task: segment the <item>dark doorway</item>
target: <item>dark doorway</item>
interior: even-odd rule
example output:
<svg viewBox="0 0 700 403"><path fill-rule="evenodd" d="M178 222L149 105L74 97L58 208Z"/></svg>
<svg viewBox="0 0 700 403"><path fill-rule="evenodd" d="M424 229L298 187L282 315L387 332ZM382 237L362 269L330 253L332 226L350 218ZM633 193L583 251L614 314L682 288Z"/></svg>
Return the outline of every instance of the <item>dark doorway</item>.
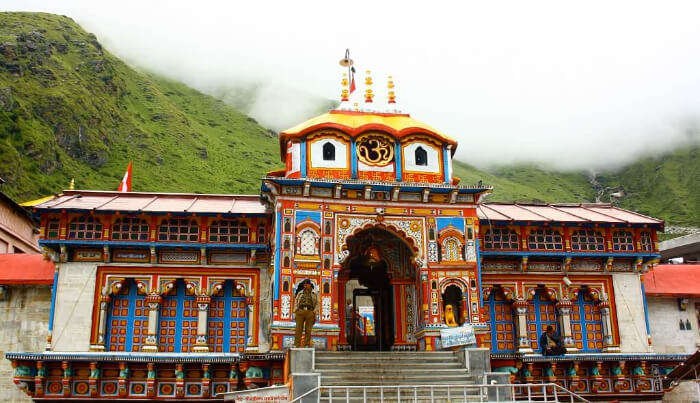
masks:
<svg viewBox="0 0 700 403"><path fill-rule="evenodd" d="M353 350L360 351L389 351L394 341L393 293L386 267L386 261L375 262L363 255L353 259L350 263L350 279L355 281L351 281L346 289L346 293L352 292L352 313L348 338ZM346 294L346 299L351 296Z"/></svg>

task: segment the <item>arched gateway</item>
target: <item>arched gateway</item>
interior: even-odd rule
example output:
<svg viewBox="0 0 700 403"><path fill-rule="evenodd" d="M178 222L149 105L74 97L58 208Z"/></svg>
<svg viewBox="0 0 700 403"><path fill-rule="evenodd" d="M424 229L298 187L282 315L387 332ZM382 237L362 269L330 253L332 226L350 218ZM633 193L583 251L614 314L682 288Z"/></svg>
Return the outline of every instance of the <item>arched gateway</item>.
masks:
<svg viewBox="0 0 700 403"><path fill-rule="evenodd" d="M314 346L318 349L403 350L431 350L439 348L440 328L445 326L445 308L452 323L480 323L477 265L477 202L490 187L460 185L452 175L452 157L457 145L455 140L400 111L393 96L387 105L372 105L369 90L365 110L354 108L346 98L337 109L280 133L280 148L286 168L264 177L262 198L274 213L274 238L273 319L271 327L271 349L276 350L292 345L294 321L292 286L308 277L317 287L321 307L313 333Z"/></svg>

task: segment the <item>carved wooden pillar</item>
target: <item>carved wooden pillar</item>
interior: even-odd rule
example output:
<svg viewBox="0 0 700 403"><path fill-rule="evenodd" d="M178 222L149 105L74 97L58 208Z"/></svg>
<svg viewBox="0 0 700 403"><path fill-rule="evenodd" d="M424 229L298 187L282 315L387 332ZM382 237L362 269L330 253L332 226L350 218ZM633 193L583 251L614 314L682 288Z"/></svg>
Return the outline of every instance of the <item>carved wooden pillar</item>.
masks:
<svg viewBox="0 0 700 403"><path fill-rule="evenodd" d="M183 398L184 396L184 377L183 364L176 364L176 368L175 372L176 380L175 389L177 399L178 398Z"/></svg>
<svg viewBox="0 0 700 403"><path fill-rule="evenodd" d="M210 364L202 364L202 369L203 373L202 378L202 397L207 398L211 396L211 381Z"/></svg>
<svg viewBox="0 0 700 403"><path fill-rule="evenodd" d="M198 320L196 344L193 348L193 352L209 352L209 349L207 341L208 319L208 312L211 300L211 297L204 295L199 295L196 299L198 310Z"/></svg>
<svg viewBox="0 0 700 403"><path fill-rule="evenodd" d="M34 395L35 397L39 397L44 396L45 385L45 381L47 372L43 361L37 361L36 365L37 369L34 381L35 388Z"/></svg>
<svg viewBox="0 0 700 403"><path fill-rule="evenodd" d="M119 397L126 397L128 393L128 387L129 369L126 362L119 362L119 371L120 369L118 380L118 393Z"/></svg>
<svg viewBox="0 0 700 403"><path fill-rule="evenodd" d="M61 368L63 369L62 386L63 397L69 397L72 391L71 388L72 369L69 361L63 361L61 364Z"/></svg>
<svg viewBox="0 0 700 403"><path fill-rule="evenodd" d="M90 365L89 388L89 393L92 398L98 396L99 392L98 388L100 376L100 370L98 366L98 362L91 362Z"/></svg>
<svg viewBox="0 0 700 403"><path fill-rule="evenodd" d="M525 299L517 299L512 303L516 316L517 342L517 348L519 353L531 353L533 352L528 336L526 314L527 316L528 301Z"/></svg>
<svg viewBox="0 0 700 403"><path fill-rule="evenodd" d="M156 383L157 373L155 367L155 363L147 363L147 373L146 392L148 397L152 398L156 396Z"/></svg>
<svg viewBox="0 0 700 403"><path fill-rule="evenodd" d="M152 293L146 297L146 303L147 303L149 312L148 317L148 325L146 341L142 347L142 351L147 352L158 352L157 338L157 334L160 306L163 298L158 294Z"/></svg>
<svg viewBox="0 0 700 403"><path fill-rule="evenodd" d="M567 351L575 351L576 349L573 341L571 325L571 314L573 307L573 303L567 298L559 301L556 305L556 307L558 314L560 332L563 344Z"/></svg>
<svg viewBox="0 0 700 403"><path fill-rule="evenodd" d="M111 296L102 294L99 299L100 299L100 308L98 326L97 344L90 346L90 349L94 351L104 351L106 347L106 332L107 316L111 300Z"/></svg>

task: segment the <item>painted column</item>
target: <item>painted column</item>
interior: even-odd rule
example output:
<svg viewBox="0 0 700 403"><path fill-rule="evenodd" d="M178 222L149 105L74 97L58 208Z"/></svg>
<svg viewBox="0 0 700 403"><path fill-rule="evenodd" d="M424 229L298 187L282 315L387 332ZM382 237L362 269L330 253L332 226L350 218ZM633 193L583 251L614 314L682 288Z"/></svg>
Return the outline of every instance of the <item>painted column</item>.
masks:
<svg viewBox="0 0 700 403"><path fill-rule="evenodd" d="M399 140L395 141L395 150L394 155L395 155L396 177L396 181L401 183L402 179L402 149Z"/></svg>
<svg viewBox="0 0 700 403"><path fill-rule="evenodd" d="M306 141L302 141L301 143L300 141L300 171L302 179L307 177L307 145Z"/></svg>
<svg viewBox="0 0 700 403"><path fill-rule="evenodd" d="M354 137L351 141L350 148L350 154L351 174L351 178L353 179L357 179L358 175L357 157L356 148L356 143Z"/></svg>
<svg viewBox="0 0 700 403"><path fill-rule="evenodd" d="M193 348L193 352L209 352L209 349L207 341L208 312L211 300L211 297L206 295L199 295L196 299L198 310L198 317L197 336L195 345Z"/></svg>
<svg viewBox="0 0 700 403"><path fill-rule="evenodd" d="M603 350L605 351L610 350L614 342L612 332L612 326L611 319L609 302L607 301L607 297L604 296L601 300L599 304L599 308L601 313L601 317L603 328Z"/></svg>
<svg viewBox="0 0 700 403"><path fill-rule="evenodd" d="M517 348L519 353L533 353L528 337L526 315L527 314L528 302L526 299L516 299L512 304L516 314L516 319L517 321L516 325L518 340Z"/></svg>
<svg viewBox="0 0 700 403"><path fill-rule="evenodd" d="M563 344L567 351L577 351L573 341L571 325L571 315L573 304L569 299L563 299L556 304L556 307L558 314L560 333Z"/></svg>
<svg viewBox="0 0 700 403"><path fill-rule="evenodd" d="M160 305L161 305L162 299L161 295L153 293L147 296L146 299L149 311L148 320L148 325L146 341L142 347L142 351L147 352L158 352L157 337L158 325Z"/></svg>
<svg viewBox="0 0 700 403"><path fill-rule="evenodd" d="M106 333L107 315L109 307L109 303L111 302L111 295L100 295L100 309L98 327L98 331L97 344L90 346L90 350L97 351L104 351L106 347Z"/></svg>

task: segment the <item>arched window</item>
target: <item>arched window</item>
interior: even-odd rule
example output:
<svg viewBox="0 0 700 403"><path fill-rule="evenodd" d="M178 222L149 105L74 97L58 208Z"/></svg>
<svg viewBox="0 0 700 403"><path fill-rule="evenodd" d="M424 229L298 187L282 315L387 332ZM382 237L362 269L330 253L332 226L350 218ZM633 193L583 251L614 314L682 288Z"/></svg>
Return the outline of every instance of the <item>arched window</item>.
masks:
<svg viewBox="0 0 700 403"><path fill-rule="evenodd" d="M210 224L209 231L209 241L213 243L249 243L249 229L245 221L240 220L217 220Z"/></svg>
<svg viewBox="0 0 700 403"><path fill-rule="evenodd" d="M197 220L184 218L170 218L162 221L159 227L158 240L161 241L189 242L197 242L199 237L199 227L196 221Z"/></svg>
<svg viewBox="0 0 700 403"><path fill-rule="evenodd" d="M528 247L532 250L562 250L563 246L562 237L559 231L548 229L538 229L530 232L528 238Z"/></svg>
<svg viewBox="0 0 700 403"><path fill-rule="evenodd" d="M601 252L605 249L603 236L600 232L593 230L582 230L573 231L571 238L572 251L586 251Z"/></svg>
<svg viewBox="0 0 700 403"><path fill-rule="evenodd" d="M586 290L582 289L579 293L576 303L572 310L571 317L572 334L576 348L582 351L589 352L598 352L602 350L603 344L603 329L602 318L599 307Z"/></svg>
<svg viewBox="0 0 700 403"><path fill-rule="evenodd" d="M613 242L613 250L617 252L630 252L634 251L634 238L632 232L624 230L613 231L612 244Z"/></svg>
<svg viewBox="0 0 700 403"><path fill-rule="evenodd" d="M328 161L334 161L335 159L335 146L330 142L326 142L323 146L323 160Z"/></svg>
<svg viewBox="0 0 700 403"><path fill-rule="evenodd" d="M487 302L488 306L488 312L486 320L490 322L491 334L491 348L493 353L509 353L515 351L515 330L512 305L508 302L499 290L494 289Z"/></svg>
<svg viewBox="0 0 700 403"><path fill-rule="evenodd" d="M428 164L428 158L426 150L420 146L416 148L415 153L415 164L418 166L427 166Z"/></svg>
<svg viewBox="0 0 700 403"><path fill-rule="evenodd" d="M647 252L652 252L654 249L653 241L652 240L651 233L647 231L644 231L640 233L640 251Z"/></svg>
<svg viewBox="0 0 700 403"><path fill-rule="evenodd" d="M324 232L326 235L330 235L331 233L331 225L330 221L326 221L324 227Z"/></svg>
<svg viewBox="0 0 700 403"><path fill-rule="evenodd" d="M118 294L112 295L110 306L106 320L105 347L106 351L120 351L131 352L140 351L141 347L145 342L147 336L148 322L148 308L146 302L146 296L138 294L136 285L133 280L126 281Z"/></svg>
<svg viewBox="0 0 700 403"><path fill-rule="evenodd" d="M85 215L74 218L69 224L68 239L85 240L99 240L102 236L102 229L103 227L100 221L91 215Z"/></svg>
<svg viewBox="0 0 700 403"><path fill-rule="evenodd" d="M246 297L239 294L235 289L233 281L226 281L222 290L211 298L208 322L208 342L211 352L238 353L243 353L245 350L247 335L247 316Z"/></svg>
<svg viewBox="0 0 700 403"><path fill-rule="evenodd" d="M485 249L496 249L517 250L519 245L519 239L518 235L514 230L507 228L489 228L484 235L484 245Z"/></svg>
<svg viewBox="0 0 700 403"><path fill-rule="evenodd" d="M442 260L450 262L459 261L463 260L461 254L461 243L454 237L448 237L443 240L442 245Z"/></svg>
<svg viewBox="0 0 700 403"><path fill-rule="evenodd" d="M286 279L283 283L283 292L288 292L289 290L289 283Z"/></svg>
<svg viewBox="0 0 700 403"><path fill-rule="evenodd" d="M291 267L290 263L290 259L289 256L285 256L284 258L284 262L283 266L286 267Z"/></svg>
<svg viewBox="0 0 700 403"><path fill-rule="evenodd" d="M146 220L135 217L123 217L116 219L112 227L112 240L148 241L149 237L149 226Z"/></svg>
<svg viewBox="0 0 700 403"><path fill-rule="evenodd" d="M284 219L284 232L290 232L291 230L291 219L287 217L287 218Z"/></svg>
<svg viewBox="0 0 700 403"><path fill-rule="evenodd" d="M448 310L447 306L450 305L454 319L457 325L461 326L465 321L462 310L463 302L463 297L461 288L455 284L451 284L445 288L443 295L442 293L443 310L445 317L445 323L449 325L447 322L447 314Z"/></svg>
<svg viewBox="0 0 700 403"><path fill-rule="evenodd" d="M195 295L187 295L184 281L178 280L176 283L175 288L170 294L163 297L161 307L159 320L160 324L159 329L159 343L158 347L160 352L191 352L196 342L197 334L198 312Z"/></svg>
<svg viewBox="0 0 700 403"><path fill-rule="evenodd" d="M317 240L318 238L317 234L311 229L304 229L299 235L299 254L309 256L318 254Z"/></svg>
<svg viewBox="0 0 700 403"><path fill-rule="evenodd" d="M543 332L545 332L548 326L552 326L556 330L558 327L556 309L556 304L548 298L546 292L541 288L536 291L536 293L528 307L526 319L527 323L528 336L531 346L534 351L540 351L539 338Z"/></svg>
<svg viewBox="0 0 700 403"><path fill-rule="evenodd" d="M290 242L289 238L285 238L284 241L283 245L283 249L288 250L290 249Z"/></svg>
<svg viewBox="0 0 700 403"><path fill-rule="evenodd" d="M331 250L331 243L329 239L326 239L324 242L324 252L330 252Z"/></svg>
<svg viewBox="0 0 700 403"><path fill-rule="evenodd" d="M325 260L324 258L324 263L323 265L325 270L331 269L330 268L330 261L327 257Z"/></svg>
<svg viewBox="0 0 700 403"><path fill-rule="evenodd" d="M47 221L46 227L45 238L48 239L57 239L59 238L60 228L60 220L57 218L52 218Z"/></svg>
<svg viewBox="0 0 700 403"><path fill-rule="evenodd" d="M328 282L324 282L323 287L323 293L328 294L330 293L330 283Z"/></svg>

